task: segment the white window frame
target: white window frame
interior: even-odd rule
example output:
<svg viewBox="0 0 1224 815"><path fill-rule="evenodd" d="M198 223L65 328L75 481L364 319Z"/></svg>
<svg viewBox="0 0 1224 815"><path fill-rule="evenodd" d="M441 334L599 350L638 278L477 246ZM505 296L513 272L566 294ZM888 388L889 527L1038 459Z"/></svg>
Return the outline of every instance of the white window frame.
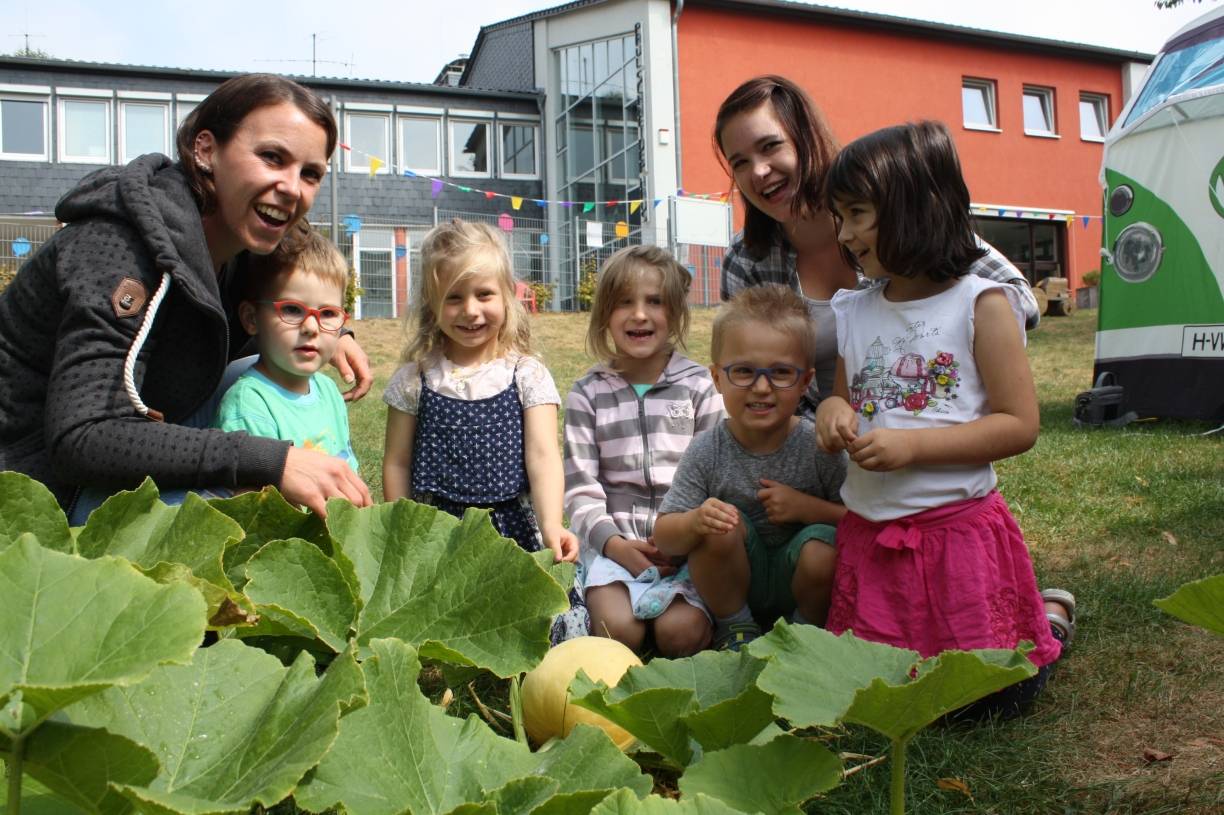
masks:
<svg viewBox="0 0 1224 815"><path fill-rule="evenodd" d="M496 159L494 152L493 136L496 132L492 115L473 114L467 111L459 112L452 111L447 118L447 135L449 176L459 178L492 178ZM454 129L455 125L475 125L484 126L487 132L486 145L487 153L486 160L487 170L483 172L475 172L458 169L456 157L463 151L456 150Z"/></svg>
<svg viewBox="0 0 1224 815"><path fill-rule="evenodd" d="M57 89L57 155L60 163L95 164L102 165L111 164L115 155L114 134L114 106L113 93L109 91L98 91L90 89ZM104 137L105 141L105 156L78 156L67 153L67 135L68 119L66 108L69 103L89 103L104 105L105 117Z"/></svg>
<svg viewBox="0 0 1224 815"><path fill-rule="evenodd" d="M356 116L382 119L384 140L387 148L388 156L380 157L384 163L374 172L378 175L389 174L394 163L391 153L393 144L390 130L392 117L390 112L391 106L360 105L362 106L346 105L344 117L346 141L352 147L351 119ZM359 172L369 174L370 169L367 157L353 149L345 151L345 172Z"/></svg>
<svg viewBox="0 0 1224 815"><path fill-rule="evenodd" d="M119 104L119 115L118 152L120 156L120 163L125 164L138 156L128 156L126 150L126 136L127 124L126 111L130 106L151 108L156 107L162 111L162 125L163 147L160 152L166 155L170 155L173 148L172 131L170 127L170 106L168 102L161 102L131 99L121 98Z"/></svg>
<svg viewBox="0 0 1224 815"><path fill-rule="evenodd" d="M25 161L49 161L51 140L49 127L50 107L50 94L51 90L49 86L28 86L0 84L0 100L9 101L42 103L42 119L43 149L42 153L10 153L0 152L0 160ZM0 119L0 130L4 124Z"/></svg>
<svg viewBox="0 0 1224 815"><path fill-rule="evenodd" d="M988 79L971 77L962 77L962 124L965 129L992 132L1002 132L998 125L997 92L996 81ZM967 89L981 92L986 108L986 112L990 123L984 124L968 121L965 115L964 102L964 94Z"/></svg>
<svg viewBox="0 0 1224 815"><path fill-rule="evenodd" d="M1025 135L1048 138L1059 138L1055 102L1055 92L1053 88L1049 87L1030 85L1024 85L1022 91L1022 117ZM1029 127L1023 108L1025 97L1033 97L1039 100L1043 114L1048 125L1048 129L1038 129Z"/></svg>
<svg viewBox="0 0 1224 815"><path fill-rule="evenodd" d="M396 144L401 166L401 170L406 169L418 174L443 175L442 162L442 119L441 115L413 114L407 115L401 114L396 116ZM401 124L408 121L433 123L435 128L435 152L433 166L421 167L411 165L405 149Z"/></svg>
<svg viewBox="0 0 1224 815"><path fill-rule="evenodd" d="M1103 94L1087 92L1080 92L1080 137L1083 141L1099 143L1103 143L1108 132L1110 123L1109 104L1109 97ZM1084 131L1084 112L1082 106L1086 104L1091 105L1095 123L1098 126L1101 136L1086 135Z"/></svg>
<svg viewBox="0 0 1224 815"><path fill-rule="evenodd" d="M539 119L519 120L504 116L499 116L497 131L498 136L497 143L499 177L509 179L535 180L540 178L540 139L541 131ZM534 132L532 143L534 150L534 163L535 171L531 173L514 173L507 171L505 167L504 142L504 130L514 127L531 127Z"/></svg>

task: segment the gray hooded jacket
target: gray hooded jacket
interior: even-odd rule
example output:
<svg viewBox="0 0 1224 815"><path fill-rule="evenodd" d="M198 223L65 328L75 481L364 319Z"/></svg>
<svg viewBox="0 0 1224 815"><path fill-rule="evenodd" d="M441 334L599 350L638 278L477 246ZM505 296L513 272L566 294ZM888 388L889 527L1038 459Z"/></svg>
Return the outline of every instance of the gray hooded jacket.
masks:
<svg viewBox="0 0 1224 815"><path fill-rule="evenodd" d="M105 168L88 176L57 204L56 217L67 224L25 264L0 297L0 470L21 471L45 483L68 509L78 487L128 488L150 475L160 487L258 486L280 482L288 447L284 441L178 426L209 398L219 383L236 338L246 339L236 319L235 264L230 263L219 278L213 271L197 206L180 167L164 156L151 153L123 167ZM123 386L123 364L164 274L172 279L134 366L134 384L153 419L141 414Z"/></svg>

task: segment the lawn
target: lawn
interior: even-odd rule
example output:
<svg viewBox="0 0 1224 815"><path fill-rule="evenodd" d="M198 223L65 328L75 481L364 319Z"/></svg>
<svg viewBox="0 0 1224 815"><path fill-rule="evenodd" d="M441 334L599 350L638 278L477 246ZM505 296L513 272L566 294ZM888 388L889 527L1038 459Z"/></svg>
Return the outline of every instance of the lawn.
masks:
<svg viewBox="0 0 1224 815"><path fill-rule="evenodd" d="M1073 396L1090 385L1096 311L1080 311L1068 318L1048 318L1030 337L1029 350L1041 404L1042 434L1034 450L998 465L1001 486L1032 548L1040 585L1070 588L1080 600L1080 635L1033 712L1022 720L971 727L933 728L918 737L909 750L911 813L1218 813L1224 810L1224 641L1182 624L1156 610L1151 602L1190 580L1224 570L1224 433L1204 436L1208 425L1174 422L1143 423L1118 431L1081 431L1071 427ZM403 336L401 325L391 321L362 321L354 326L375 365L376 382L373 394L351 409L354 446L371 492L381 496L381 456L385 407L379 395L398 362ZM590 363L583 350L585 315L543 314L532 319L537 349L552 371L562 395ZM887 763L866 769L808 808L813 812L856 813L887 812ZM863 730L827 734L834 749L873 756L884 752L887 744ZM712 310L695 311L689 355L707 360Z"/></svg>

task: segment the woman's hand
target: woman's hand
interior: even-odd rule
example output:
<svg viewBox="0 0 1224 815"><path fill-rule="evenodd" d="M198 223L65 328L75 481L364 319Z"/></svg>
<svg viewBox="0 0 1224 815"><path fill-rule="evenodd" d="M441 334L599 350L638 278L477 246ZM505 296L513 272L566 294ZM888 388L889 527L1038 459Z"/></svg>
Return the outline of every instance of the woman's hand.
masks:
<svg viewBox="0 0 1224 815"><path fill-rule="evenodd" d="M669 559L649 541L630 539L617 535L608 540L604 549L605 555L623 567L635 578L648 568L657 567L661 576L673 575L677 570L676 566L670 564Z"/></svg>
<svg viewBox="0 0 1224 815"><path fill-rule="evenodd" d="M577 538L570 530L558 525L544 527L541 531L545 545L554 552L554 562L576 562L579 552L579 543Z"/></svg>
<svg viewBox="0 0 1224 815"><path fill-rule="evenodd" d="M343 400L348 401L357 401L367 394L373 384L373 379L368 356L351 334L341 335L331 362L345 382L354 386L343 393Z"/></svg>
<svg viewBox="0 0 1224 815"><path fill-rule="evenodd" d="M372 504L369 490L362 480L344 460L318 452L291 446L288 451L279 488L282 494L291 505L305 506L322 517L326 517L326 501L333 497L345 498L358 507L366 507Z"/></svg>

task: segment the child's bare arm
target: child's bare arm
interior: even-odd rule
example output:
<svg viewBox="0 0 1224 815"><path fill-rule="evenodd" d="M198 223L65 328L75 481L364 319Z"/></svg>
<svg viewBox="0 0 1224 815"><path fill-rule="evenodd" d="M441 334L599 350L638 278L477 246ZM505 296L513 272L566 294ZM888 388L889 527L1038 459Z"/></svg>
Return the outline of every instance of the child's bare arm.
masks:
<svg viewBox="0 0 1224 815"><path fill-rule="evenodd" d="M545 543L553 552L556 560L572 562L578 557L578 539L562 525L562 500L564 488L564 472L557 436L557 406L553 404L539 404L524 410L524 454L533 507Z"/></svg>
<svg viewBox="0 0 1224 815"><path fill-rule="evenodd" d="M1021 331L1004 292L990 289L979 297L975 309L974 357L986 391L990 413L973 421L949 427L913 430L875 430L861 436L847 447L852 460L867 470L887 471L915 464L984 464L1022 453L1034 446L1039 428L1039 416L1034 384L1023 345Z"/></svg>
<svg viewBox="0 0 1224 815"><path fill-rule="evenodd" d="M694 510L660 515L656 521L654 531L655 544L662 553L671 556L686 555L696 546L702 537L709 535L725 534L733 530L739 522L739 513L735 506L714 498L709 498Z"/></svg>
<svg viewBox="0 0 1224 815"><path fill-rule="evenodd" d="M763 506L770 522L777 524L790 523L812 524L819 523L836 525L847 510L843 505L802 492L782 483L768 479L761 479L762 488L757 495Z"/></svg>
<svg viewBox="0 0 1224 815"><path fill-rule="evenodd" d="M384 449L383 472L383 495L385 501L393 501L402 498L411 498L411 468L417 417L412 414L388 407Z"/></svg>

